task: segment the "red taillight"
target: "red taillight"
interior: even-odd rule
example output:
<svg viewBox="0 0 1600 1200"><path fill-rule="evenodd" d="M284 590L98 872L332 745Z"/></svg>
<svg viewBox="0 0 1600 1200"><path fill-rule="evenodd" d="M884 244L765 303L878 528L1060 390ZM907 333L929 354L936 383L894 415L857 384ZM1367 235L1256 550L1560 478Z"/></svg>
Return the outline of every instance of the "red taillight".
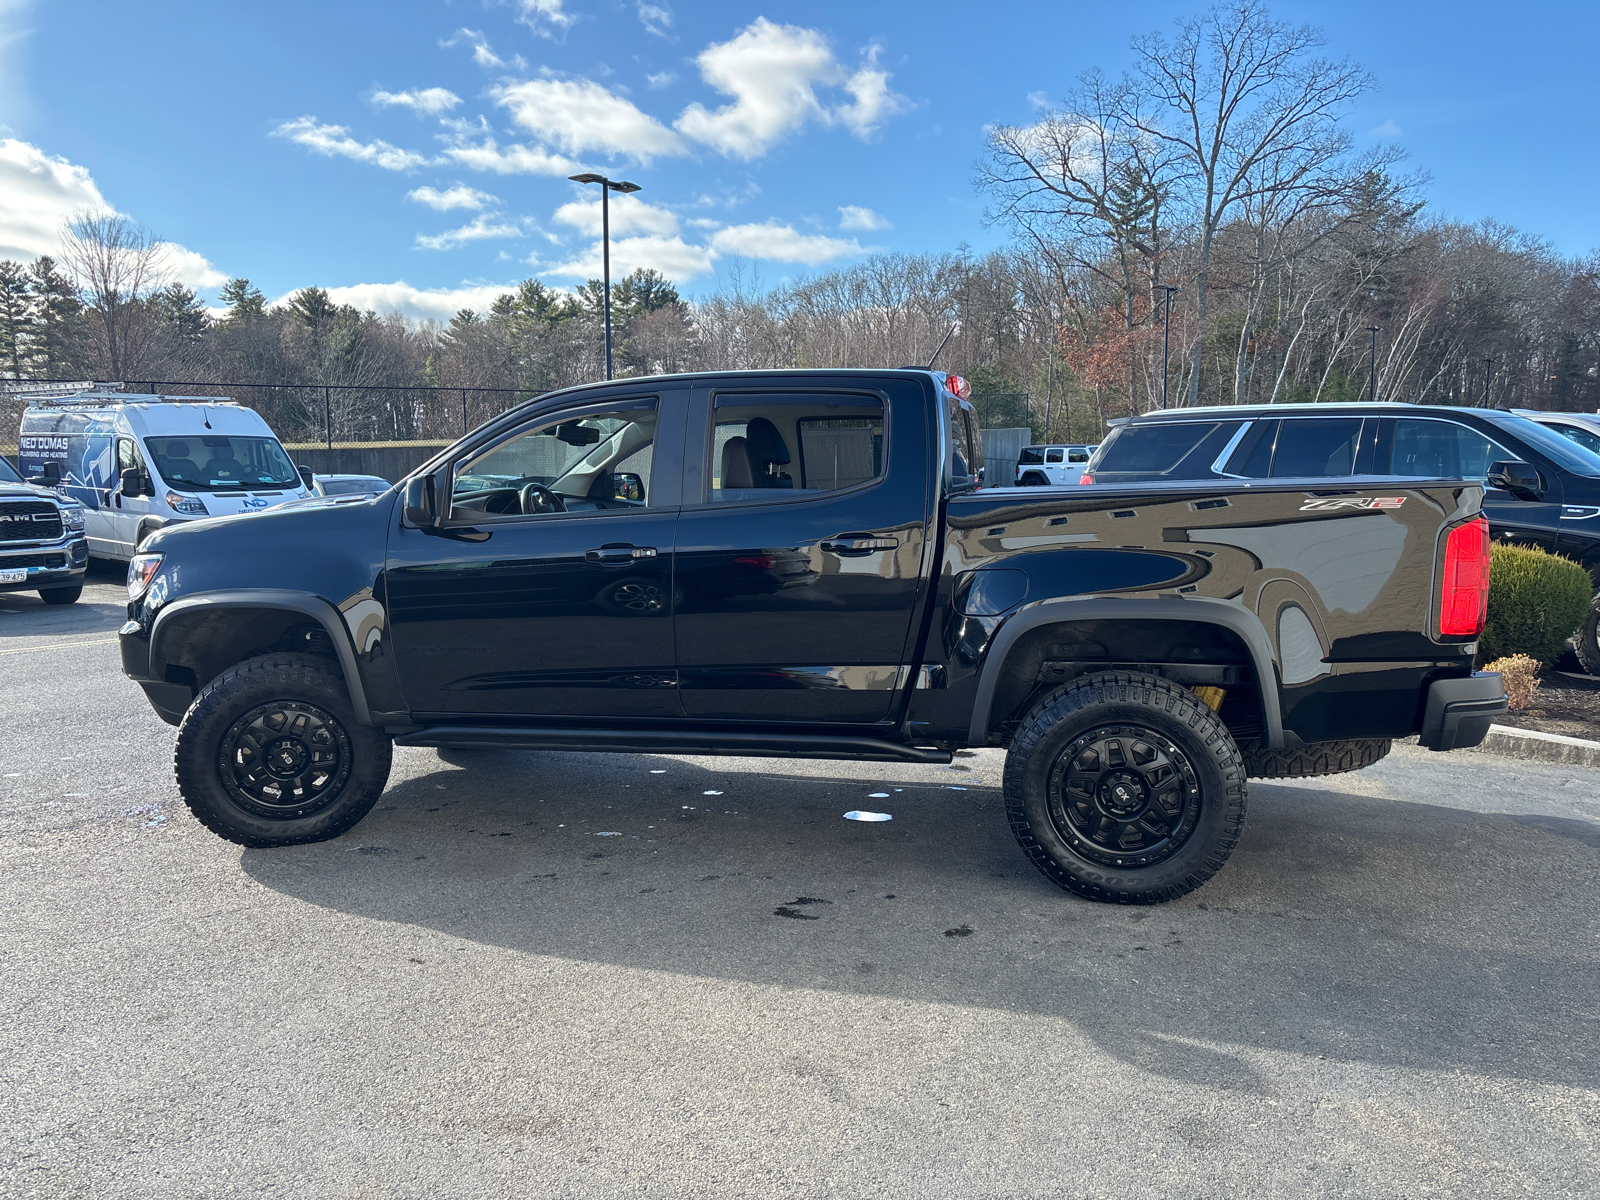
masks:
<svg viewBox="0 0 1600 1200"><path fill-rule="evenodd" d="M1486 619L1490 569L1490 543L1488 522L1481 517L1451 530L1446 539L1440 602L1440 634L1447 636L1476 636L1483 631Z"/></svg>
<svg viewBox="0 0 1600 1200"><path fill-rule="evenodd" d="M1080 478L1079 485L1092 485L1094 481L1093 477L1088 474L1083 474Z"/></svg>
<svg viewBox="0 0 1600 1200"><path fill-rule="evenodd" d="M965 378L955 374L949 374L946 378L946 386L949 391L960 399L965 400L970 398L971 392L971 385Z"/></svg>

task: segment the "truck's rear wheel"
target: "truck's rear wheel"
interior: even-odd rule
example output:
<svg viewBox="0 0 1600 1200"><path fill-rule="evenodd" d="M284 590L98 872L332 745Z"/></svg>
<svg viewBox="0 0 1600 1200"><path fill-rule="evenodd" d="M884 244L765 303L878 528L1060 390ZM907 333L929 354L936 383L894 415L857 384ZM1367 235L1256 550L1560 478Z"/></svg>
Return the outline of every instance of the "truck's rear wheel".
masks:
<svg viewBox="0 0 1600 1200"><path fill-rule="evenodd" d="M44 603L50 605L66 605L76 603L81 596L84 587L80 584L71 586L39 589L38 594Z"/></svg>
<svg viewBox="0 0 1600 1200"><path fill-rule="evenodd" d="M383 791L390 769L392 746L385 734L356 722L343 678L326 660L310 655L288 654L251 659L223 672L202 689L179 727L174 762L180 793L196 818L220 836L244 846L271 847L327 840L347 831L363 818Z"/></svg>
<svg viewBox="0 0 1600 1200"><path fill-rule="evenodd" d="M1576 657L1583 670L1592 676L1600 676L1600 595L1597 596L1584 622L1575 633L1572 640Z"/></svg>
<svg viewBox="0 0 1600 1200"><path fill-rule="evenodd" d="M1199 887L1224 865L1239 840L1247 806L1243 760L1226 727L1194 693L1156 676L1122 672L1085 677L1045 698L1029 712L1013 739L1005 766L1004 795L1014 835L1037 867L1057 885L1087 898L1108 903L1145 904L1172 900Z"/></svg>

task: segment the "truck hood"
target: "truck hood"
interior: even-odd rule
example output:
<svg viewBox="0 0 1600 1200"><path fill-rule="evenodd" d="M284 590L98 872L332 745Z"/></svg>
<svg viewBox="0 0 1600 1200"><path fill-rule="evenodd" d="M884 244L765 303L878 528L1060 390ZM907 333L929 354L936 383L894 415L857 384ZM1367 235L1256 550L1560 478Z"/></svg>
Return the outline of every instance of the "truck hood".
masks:
<svg viewBox="0 0 1600 1200"><path fill-rule="evenodd" d="M61 494L48 488L22 483L15 483L0 481L0 499L48 499L61 502L65 499Z"/></svg>

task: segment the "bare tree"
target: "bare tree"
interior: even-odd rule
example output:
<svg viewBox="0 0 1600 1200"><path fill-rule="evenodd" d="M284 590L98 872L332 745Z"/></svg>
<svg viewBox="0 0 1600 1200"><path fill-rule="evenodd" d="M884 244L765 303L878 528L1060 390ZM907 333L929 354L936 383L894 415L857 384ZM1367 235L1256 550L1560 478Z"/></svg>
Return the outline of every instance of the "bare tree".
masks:
<svg viewBox="0 0 1600 1200"><path fill-rule="evenodd" d="M138 374L155 327L145 302L170 281L162 239L115 213L84 211L69 219L62 233L64 263L88 298L102 360L112 377L121 378Z"/></svg>
<svg viewBox="0 0 1600 1200"><path fill-rule="evenodd" d="M1318 30L1275 22L1256 0L1213 8L1203 16L1183 22L1172 42L1157 33L1135 39L1136 68L1120 95L1119 120L1171 153L1174 189L1188 209L1195 231L1194 305L1199 325L1205 326L1214 245L1227 222L1250 207L1303 216L1319 209L1341 207L1371 171L1380 170L1400 156L1392 147L1357 155L1339 122L1356 99L1376 85L1373 77L1350 60L1332 61L1312 56L1325 41ZM1198 399L1201 345L1196 344L1189 403Z"/></svg>

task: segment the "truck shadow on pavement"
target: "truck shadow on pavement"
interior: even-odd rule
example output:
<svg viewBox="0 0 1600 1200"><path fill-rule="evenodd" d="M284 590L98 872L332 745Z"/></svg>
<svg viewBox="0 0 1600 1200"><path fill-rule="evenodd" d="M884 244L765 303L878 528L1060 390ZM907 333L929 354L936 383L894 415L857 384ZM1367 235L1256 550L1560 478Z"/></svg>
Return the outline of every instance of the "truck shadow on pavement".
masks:
<svg viewBox="0 0 1600 1200"><path fill-rule="evenodd" d="M955 777L920 767L799 774L793 764L508 752L456 757L466 770L417 751L396 764L411 772L349 836L323 845L242 852L243 870L268 888L330 910L422 927L523 953L657 972L1047 1015L1069 1023L1117 1059L1183 1082L1264 1093L1272 1066L1260 1052L1433 1071L1453 1070L1581 1087L1600 1086L1597 1028L1600 830L1586 821L1478 813L1319 788L1253 783L1248 833L1229 865L1205 887L1173 904L1137 909L1086 903L1059 890L1037 873L1012 841L996 786L950 787ZM859 806L893 811L893 822L868 825L839 818Z"/></svg>

